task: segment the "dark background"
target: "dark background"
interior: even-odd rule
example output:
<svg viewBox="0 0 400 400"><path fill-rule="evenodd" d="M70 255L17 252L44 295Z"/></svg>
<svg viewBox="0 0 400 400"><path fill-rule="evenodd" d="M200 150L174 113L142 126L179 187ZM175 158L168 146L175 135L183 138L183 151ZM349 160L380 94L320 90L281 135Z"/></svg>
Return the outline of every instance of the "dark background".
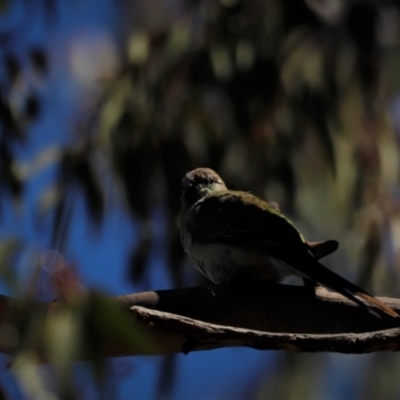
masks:
<svg viewBox="0 0 400 400"><path fill-rule="evenodd" d="M341 249L324 264L378 295L399 296L400 215L399 211L400 47L400 9L396 1L251 0L191 1L144 0L138 1L43 0L35 2L2 0L0 6L0 259L3 293L49 300L95 290L114 295L146 290L182 287L206 282L184 257L177 229L182 178L188 170L204 165L217 170L231 189L248 190L269 201L276 201L309 240L339 239ZM69 365L69 356L79 347L82 336L94 343L105 327L83 332L87 315L102 316L108 325L116 324L117 317L105 314L91 296L84 318L75 310L46 327L46 346L56 343L53 355L59 368L36 367L32 351L39 328L30 321L29 328L18 333L17 368L2 371L0 381L6 398L27 398L50 391L74 398L155 398L190 399L229 398L314 399L398 398L400 388L397 377L398 357L389 353L358 356L327 354L299 354L230 349L164 358L126 358L102 363ZM12 336L3 326L0 334Z"/></svg>

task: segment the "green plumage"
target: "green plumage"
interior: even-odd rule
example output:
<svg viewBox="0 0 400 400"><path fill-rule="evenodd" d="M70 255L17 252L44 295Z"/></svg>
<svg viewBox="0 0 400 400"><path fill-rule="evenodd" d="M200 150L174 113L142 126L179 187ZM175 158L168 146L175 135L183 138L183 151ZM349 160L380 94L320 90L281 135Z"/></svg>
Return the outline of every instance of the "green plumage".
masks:
<svg viewBox="0 0 400 400"><path fill-rule="evenodd" d="M206 243L210 242L229 243L239 246L266 245L266 246L280 243L306 249L303 237L290 221L285 218L280 212L271 207L265 202L250 193L234 191L223 190L209 194L199 201L192 208L187 228L195 239Z"/></svg>
<svg viewBox="0 0 400 400"><path fill-rule="evenodd" d="M364 300L390 315L398 318L398 314L368 293L322 265L318 262L318 258L337 248L337 242L333 241L313 244L308 243L294 226L276 207L272 207L266 202L247 192L229 191L218 174L209 169L200 168L186 174L183 182L181 232L183 247L199 270L215 283L222 283L234 280L260 281L267 280L277 283L292 273L308 281L313 281L336 291L365 307Z"/></svg>

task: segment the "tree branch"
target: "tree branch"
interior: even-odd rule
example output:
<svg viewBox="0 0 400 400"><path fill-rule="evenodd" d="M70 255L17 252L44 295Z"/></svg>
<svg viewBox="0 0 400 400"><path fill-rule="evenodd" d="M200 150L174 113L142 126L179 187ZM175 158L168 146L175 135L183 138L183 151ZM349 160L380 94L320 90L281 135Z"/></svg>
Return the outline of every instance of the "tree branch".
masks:
<svg viewBox="0 0 400 400"><path fill-rule="evenodd" d="M281 349L306 352L325 351L349 353L363 353L375 351L400 349L400 321L380 312L374 308L381 318L375 316L339 294L330 292L323 288L318 288L314 297L306 287L272 284L262 284L238 290L227 285L215 285L208 287L196 287L184 289L141 293L119 297L118 300L129 309L140 324L149 328L157 344L156 353L164 354L237 346L245 346L260 349ZM379 298L395 310L400 311L400 299Z"/></svg>
<svg viewBox="0 0 400 400"><path fill-rule="evenodd" d="M104 341L104 355L108 357L148 354L157 355L229 347L246 347L275 350L281 349L293 351L316 352L326 351L348 353L363 353L386 350L396 351L400 349L400 320L381 313L378 309L373 309L382 317L379 318L338 294L319 288L314 296L306 287L272 284L260 284L240 289L227 285L146 292L116 297L116 301L127 312L132 324L132 335L141 331L149 340L146 346L126 346L118 335L110 334ZM13 319L13 303L17 300L0 296L0 324ZM400 312L400 299L379 298L395 310ZM49 314L63 306L62 302L42 304ZM0 350L7 353L7 347L2 344L0 334Z"/></svg>
<svg viewBox="0 0 400 400"><path fill-rule="evenodd" d="M248 347L261 350L283 350L305 352L320 352L325 351L345 353L354 353L358 354L386 350L400 350L400 328L396 328L365 333L317 334L273 333L212 324L168 313L147 309L143 307L133 306L132 310L140 322L151 329L152 335L155 339L157 353L165 354L182 352L186 354L195 350L207 350L226 347Z"/></svg>

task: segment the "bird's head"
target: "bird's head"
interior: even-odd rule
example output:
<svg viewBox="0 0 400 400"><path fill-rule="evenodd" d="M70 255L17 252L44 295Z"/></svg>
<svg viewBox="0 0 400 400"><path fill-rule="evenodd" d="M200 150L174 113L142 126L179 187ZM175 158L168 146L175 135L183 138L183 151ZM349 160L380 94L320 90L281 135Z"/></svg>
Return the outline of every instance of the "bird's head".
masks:
<svg viewBox="0 0 400 400"><path fill-rule="evenodd" d="M224 182L216 172L208 168L198 168L187 173L184 178L182 183L183 185L183 190L181 200L183 209L190 207L196 202L205 196L213 192L227 189Z"/></svg>

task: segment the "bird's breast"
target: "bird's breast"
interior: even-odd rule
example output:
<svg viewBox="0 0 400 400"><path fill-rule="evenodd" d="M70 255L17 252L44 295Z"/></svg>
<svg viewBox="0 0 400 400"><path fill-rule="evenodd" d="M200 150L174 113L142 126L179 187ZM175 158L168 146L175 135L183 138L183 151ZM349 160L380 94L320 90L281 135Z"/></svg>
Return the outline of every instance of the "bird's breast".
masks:
<svg viewBox="0 0 400 400"><path fill-rule="evenodd" d="M285 265L278 260L271 257L263 251L250 250L217 243L200 243L188 238L187 246L187 252L199 271L209 279L215 283L226 283L235 280L242 279L248 281L264 281L279 282L290 274Z"/></svg>

